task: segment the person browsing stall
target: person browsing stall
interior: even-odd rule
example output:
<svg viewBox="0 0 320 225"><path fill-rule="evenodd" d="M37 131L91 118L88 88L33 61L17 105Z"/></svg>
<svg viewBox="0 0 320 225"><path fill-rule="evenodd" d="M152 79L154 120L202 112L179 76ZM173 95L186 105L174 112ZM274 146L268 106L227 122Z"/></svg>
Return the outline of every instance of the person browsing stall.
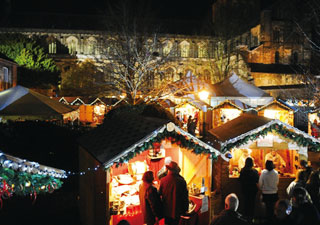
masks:
<svg viewBox="0 0 320 225"><path fill-rule="evenodd" d="M144 224L149 225L154 225L156 221L157 221L162 218L162 205L160 197L156 188L151 184L153 184L154 176L152 171L146 171L143 175L142 179L143 181L139 188L139 195L140 205L142 212L144 220Z"/></svg>
<svg viewBox="0 0 320 225"><path fill-rule="evenodd" d="M181 176L179 174L181 170L176 162L171 161L169 165L165 165L168 170L168 174L160 180L160 184L159 193L162 199L164 210L165 224L172 225L178 225L181 216L187 212L189 206L189 202L187 186L185 179Z"/></svg>

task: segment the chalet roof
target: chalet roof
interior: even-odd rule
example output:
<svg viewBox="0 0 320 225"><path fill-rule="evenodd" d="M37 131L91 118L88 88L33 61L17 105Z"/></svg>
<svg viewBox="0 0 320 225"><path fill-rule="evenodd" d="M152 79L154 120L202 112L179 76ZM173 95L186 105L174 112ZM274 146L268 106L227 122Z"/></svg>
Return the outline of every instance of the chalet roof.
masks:
<svg viewBox="0 0 320 225"><path fill-rule="evenodd" d="M211 139L212 143L220 143L214 145L219 147L221 152L229 151L232 147L240 145L250 140L254 140L260 137L265 135L269 132L274 130L281 135L285 135L289 139L303 146L310 146L312 150L320 151L320 141L317 139L298 129L282 122L276 119L271 119L260 116L245 113L238 117L216 128L209 130L210 135L208 139Z"/></svg>
<svg viewBox="0 0 320 225"><path fill-rule="evenodd" d="M0 53L0 61L5 61L7 63L17 65L17 63L13 61L13 60L9 58L5 55Z"/></svg>
<svg viewBox="0 0 320 225"><path fill-rule="evenodd" d="M181 129L168 120L150 117L145 117L138 115L133 115L129 113L123 113L120 115L108 120L102 125L98 127L79 139L80 145L90 153L96 159L107 167L111 166L115 162L119 162L120 158L130 154L136 154L137 152L136 148L140 146L144 146L145 143L155 139L162 139L158 136L163 134L171 127L170 132L175 132L176 137L184 135L193 140L193 143L198 143L194 145L200 145L216 155L220 154L217 150Z"/></svg>
<svg viewBox="0 0 320 225"><path fill-rule="evenodd" d="M216 97L249 97L247 98L254 97L271 97L270 95L265 92L261 89L253 85L246 82L239 77L234 73L232 75L228 77L224 80L218 83L212 85L212 91L211 96Z"/></svg>
<svg viewBox="0 0 320 225"><path fill-rule="evenodd" d="M15 116L24 117L30 117L28 116L36 117L39 119L62 119L62 115L71 112L75 110L48 97L38 93L29 89L18 85L18 86L8 89L4 91L0 92L0 116L5 117Z"/></svg>
<svg viewBox="0 0 320 225"><path fill-rule="evenodd" d="M252 107L246 104L239 100L230 100L226 99L228 100L223 101L214 107L213 109L215 109L219 108L225 104L229 104L240 110L248 110L252 109Z"/></svg>
<svg viewBox="0 0 320 225"><path fill-rule="evenodd" d="M238 117L218 127L209 130L209 133L215 136L219 141L223 142L229 140L247 132L257 128L268 123L269 122L273 120L265 117L244 113Z"/></svg>
<svg viewBox="0 0 320 225"><path fill-rule="evenodd" d="M278 105L280 107L285 109L289 111L295 111L297 110L292 107L288 105L284 102L280 100L276 100L276 99L271 102L263 106L257 108L256 110L259 111L263 110L273 105Z"/></svg>

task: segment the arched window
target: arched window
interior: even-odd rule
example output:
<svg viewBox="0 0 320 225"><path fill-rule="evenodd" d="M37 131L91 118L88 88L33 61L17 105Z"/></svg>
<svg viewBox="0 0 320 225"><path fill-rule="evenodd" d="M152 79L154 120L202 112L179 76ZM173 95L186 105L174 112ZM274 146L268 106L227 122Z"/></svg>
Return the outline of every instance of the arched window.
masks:
<svg viewBox="0 0 320 225"><path fill-rule="evenodd" d="M90 55L94 55L96 54L97 40L93 37L89 37L86 42L87 42L86 48L87 46L86 53Z"/></svg>
<svg viewBox="0 0 320 225"><path fill-rule="evenodd" d="M171 44L173 43L169 41L165 41L163 44L163 51L162 51L164 56L168 56L170 53L172 49L173 44Z"/></svg>
<svg viewBox="0 0 320 225"><path fill-rule="evenodd" d="M67 38L66 42L69 50L69 54L73 55L77 54L78 39L76 37L72 36L71 36Z"/></svg>
<svg viewBox="0 0 320 225"><path fill-rule="evenodd" d="M181 41L180 48L180 56L183 57L189 57L190 45L187 41L183 41L182 43Z"/></svg>
<svg viewBox="0 0 320 225"><path fill-rule="evenodd" d="M203 58L207 57L208 53L207 55L207 49L205 44L204 43L200 43L198 46L198 56L199 58Z"/></svg>
<svg viewBox="0 0 320 225"><path fill-rule="evenodd" d="M280 60L280 55L278 51L276 51L275 54L275 63L278 64Z"/></svg>
<svg viewBox="0 0 320 225"><path fill-rule="evenodd" d="M49 55L50 54L56 54L57 52L57 46L56 39L52 36L51 36L47 38L48 48Z"/></svg>

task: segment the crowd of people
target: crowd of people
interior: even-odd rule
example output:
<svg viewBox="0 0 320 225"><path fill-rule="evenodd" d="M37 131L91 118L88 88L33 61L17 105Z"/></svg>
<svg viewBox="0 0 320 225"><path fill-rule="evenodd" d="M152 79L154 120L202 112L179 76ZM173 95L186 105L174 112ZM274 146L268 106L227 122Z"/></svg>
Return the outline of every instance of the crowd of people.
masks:
<svg viewBox="0 0 320 225"><path fill-rule="evenodd" d="M278 192L279 175L272 160L266 160L265 167L260 176L254 168L253 158L249 157L245 160L245 164L240 173L240 180L243 197L244 211L243 215L237 211L239 206L239 201L238 197L234 192L225 197L225 208L220 214L215 216L212 220L211 225L230 225L234 224L241 225L251 224L280 225L320 225L320 171L311 169L303 159L300 163L301 167L297 172L296 177L287 188L288 199L279 199ZM144 224L150 225L159 224L159 221L164 218L165 224L172 225L177 225L181 224L181 216L187 213L189 206L189 201L187 185L185 180L180 174L180 168L176 162L170 161L165 164L166 169L165 173L161 173L160 184L158 189L153 185L154 175L152 171L145 172L142 178L143 182L140 186L139 192L140 204L144 220ZM265 220L258 223L255 220L256 198L260 196L261 192L261 200L265 208ZM123 224L130 224L126 221L119 221Z"/></svg>
<svg viewBox="0 0 320 225"><path fill-rule="evenodd" d="M247 224L257 224L254 219L256 204L256 198L261 197L257 194L260 192L262 201L265 207L265 220L258 224L291 225L320 225L320 171L315 171L309 166L305 160L300 161L301 168L297 172L295 180L291 182L287 188L288 199L279 199L278 194L279 175L272 160L267 160L265 164L265 168L259 177L258 173L253 167L253 159L249 157L245 160L245 165L240 172L240 181L244 204L244 212L242 216L238 211L239 200L237 195L233 193L228 195L225 199L225 210L213 219L211 225Z"/></svg>

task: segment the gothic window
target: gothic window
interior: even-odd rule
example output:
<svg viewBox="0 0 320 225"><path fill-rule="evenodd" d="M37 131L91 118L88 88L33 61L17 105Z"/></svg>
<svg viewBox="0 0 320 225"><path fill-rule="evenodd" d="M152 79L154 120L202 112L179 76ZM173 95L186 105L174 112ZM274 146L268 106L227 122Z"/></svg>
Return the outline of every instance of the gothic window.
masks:
<svg viewBox="0 0 320 225"><path fill-rule="evenodd" d="M69 54L73 55L77 54L78 39L73 36L69 36L71 37L68 37L66 41L68 49L69 49Z"/></svg>
<svg viewBox="0 0 320 225"><path fill-rule="evenodd" d="M172 42L168 41L167 41L163 43L163 55L165 56L169 55L172 49L172 44L173 46Z"/></svg>
<svg viewBox="0 0 320 225"><path fill-rule="evenodd" d="M93 37L91 37L87 39L87 43L86 48L87 46L86 53L89 55L94 55L96 54L97 40Z"/></svg>
<svg viewBox="0 0 320 225"><path fill-rule="evenodd" d="M49 49L48 47L49 53L50 54L56 54L57 52L57 45L55 41L51 41L49 44Z"/></svg>
<svg viewBox="0 0 320 225"><path fill-rule="evenodd" d="M280 59L280 55L278 51L276 51L275 54L275 63L278 64Z"/></svg>
<svg viewBox="0 0 320 225"><path fill-rule="evenodd" d="M204 43L200 43L198 46L198 57L201 58L207 57L207 49Z"/></svg>
<svg viewBox="0 0 320 225"><path fill-rule="evenodd" d="M180 45L180 56L183 57L189 57L190 45L187 41L183 41Z"/></svg>

